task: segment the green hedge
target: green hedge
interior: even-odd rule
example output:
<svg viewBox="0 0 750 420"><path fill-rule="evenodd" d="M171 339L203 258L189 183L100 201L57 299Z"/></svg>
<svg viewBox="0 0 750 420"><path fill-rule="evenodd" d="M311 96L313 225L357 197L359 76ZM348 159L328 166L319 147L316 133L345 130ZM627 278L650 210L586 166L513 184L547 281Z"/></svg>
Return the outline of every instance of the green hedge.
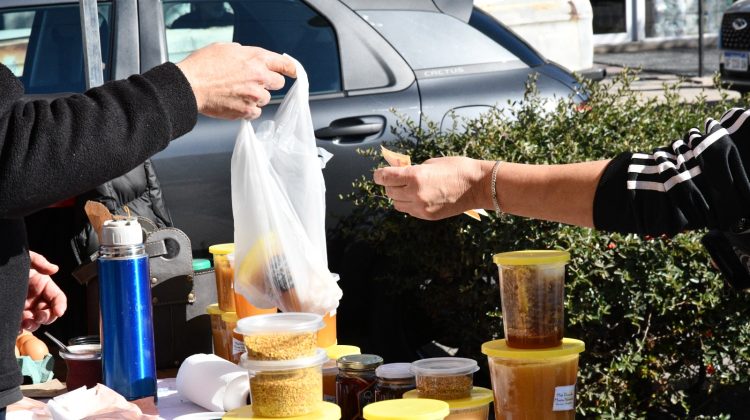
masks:
<svg viewBox="0 0 750 420"><path fill-rule="evenodd" d="M587 347L580 361L577 414L584 417L627 418L657 417L676 418L746 412L747 402L750 379L750 297L727 290L699 241L703 232L684 233L674 238L642 238L514 217L484 219L481 223L463 216L436 222L422 221L394 211L380 188L364 178L355 182L356 192L350 198L357 209L339 228L340 237L376 249L381 263L372 274L380 287L395 295L409 297L435 328L436 341L460 348L463 353L484 362L480 343L503 335L496 267L492 262L493 253L512 250L561 248L572 251L566 282L566 335L584 340ZM585 107L567 99L554 104L540 100L530 80L525 100L507 104L473 121L456 121L452 130L442 133L433 123L422 128L407 120L397 131L401 140L391 147L410 154L416 163L435 156L454 155L532 163L562 163L612 157L620 151L647 151L681 137L690 127L702 128L706 117L719 118L724 111L739 104L724 97L719 103L709 104L702 98L693 103L681 103L675 86L665 86L661 100L644 100L628 88L637 74L627 71L610 82L584 83L591 96ZM377 158L374 151L363 152Z"/></svg>

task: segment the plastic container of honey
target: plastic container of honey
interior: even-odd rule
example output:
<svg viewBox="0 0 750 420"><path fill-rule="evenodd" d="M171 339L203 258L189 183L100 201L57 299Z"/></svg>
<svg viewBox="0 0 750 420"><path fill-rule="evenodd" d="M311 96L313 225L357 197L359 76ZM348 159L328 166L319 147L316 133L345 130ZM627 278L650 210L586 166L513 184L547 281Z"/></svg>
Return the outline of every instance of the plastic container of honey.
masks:
<svg viewBox="0 0 750 420"><path fill-rule="evenodd" d="M524 418L546 420L575 419L575 392L579 355L585 348L584 342L574 339L564 338L560 346L543 349L520 349L509 347L504 339L486 342L482 346L482 351L488 358L495 403L495 418L499 420Z"/></svg>
<svg viewBox="0 0 750 420"><path fill-rule="evenodd" d="M227 243L213 245L208 248L213 257L213 263L215 271L215 275L219 308L223 311L228 312L236 312L234 292L234 273L233 266L230 262L228 255L234 253L235 247L233 243Z"/></svg>
<svg viewBox="0 0 750 420"><path fill-rule="evenodd" d="M226 333L224 330L224 325L222 318L223 311L219 309L218 302L210 305L205 309L210 318L211 330L212 334L213 350L214 354L226 360L230 360L226 349L225 340Z"/></svg>
<svg viewBox="0 0 750 420"><path fill-rule="evenodd" d="M470 397L465 398L445 401L449 405L450 413L445 420L488 420L490 409L490 404L494 399L492 390L480 387L473 387ZM406 392L402 397L406 399L411 398L420 398L418 389Z"/></svg>
<svg viewBox="0 0 750 420"><path fill-rule="evenodd" d="M245 347L243 343L243 336L235 331L238 321L238 317L236 312L222 312L222 320L224 332L224 347L227 354L227 360L231 361L239 364L241 355L245 352Z"/></svg>
<svg viewBox="0 0 750 420"><path fill-rule="evenodd" d="M493 259L499 269L501 302L505 337L508 346L518 348L530 349L554 347L559 346L563 337L564 321L564 289L565 267L571 256L567 251L543 250L530 250L496 254Z"/></svg>
<svg viewBox="0 0 750 420"><path fill-rule="evenodd" d="M335 345L325 348L329 360L324 364L322 369L323 379L323 397L325 401L332 402L336 402L336 380L339 370L338 371L337 360L341 357L356 354L361 354L360 348L356 346L346 345Z"/></svg>

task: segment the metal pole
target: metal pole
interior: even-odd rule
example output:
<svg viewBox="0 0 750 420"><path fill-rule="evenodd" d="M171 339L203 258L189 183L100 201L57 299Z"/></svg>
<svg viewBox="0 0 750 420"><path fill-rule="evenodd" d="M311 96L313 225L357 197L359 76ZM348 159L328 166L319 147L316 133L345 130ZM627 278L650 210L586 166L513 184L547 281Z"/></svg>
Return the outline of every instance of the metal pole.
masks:
<svg viewBox="0 0 750 420"><path fill-rule="evenodd" d="M82 37L84 50L84 61L86 81L86 87L90 88L99 86L103 84L103 70L101 46L99 27L99 18L96 0L79 0L81 20Z"/></svg>
<svg viewBox="0 0 750 420"><path fill-rule="evenodd" d="M703 71L704 47L703 10L703 0L698 0L698 29L699 33L698 44L698 77L703 77Z"/></svg>

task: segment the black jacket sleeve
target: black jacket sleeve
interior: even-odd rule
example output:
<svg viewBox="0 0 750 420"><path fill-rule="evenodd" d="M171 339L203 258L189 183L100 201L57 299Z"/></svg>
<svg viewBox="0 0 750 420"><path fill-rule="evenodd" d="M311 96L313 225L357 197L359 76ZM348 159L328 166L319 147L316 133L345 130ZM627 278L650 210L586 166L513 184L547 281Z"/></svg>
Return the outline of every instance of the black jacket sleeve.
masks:
<svg viewBox="0 0 750 420"><path fill-rule="evenodd" d="M730 109L719 121L710 118L706 122L704 132L692 128L682 139L674 141L670 146L655 149L651 154L637 153L623 153L610 162L599 182L594 201L594 224L597 229L621 232L654 235L664 234L671 235L690 229L708 228L729 231L744 223L750 216L750 184L747 171L750 167L750 110Z"/></svg>
<svg viewBox="0 0 750 420"><path fill-rule="evenodd" d="M111 82L83 93L51 101L22 101L23 86L6 67L0 65L0 218L21 217L63 199L75 196L129 171L168 145L169 141L191 130L197 119L197 105L189 83L177 66L171 63L165 63L141 75L135 75L126 80Z"/></svg>

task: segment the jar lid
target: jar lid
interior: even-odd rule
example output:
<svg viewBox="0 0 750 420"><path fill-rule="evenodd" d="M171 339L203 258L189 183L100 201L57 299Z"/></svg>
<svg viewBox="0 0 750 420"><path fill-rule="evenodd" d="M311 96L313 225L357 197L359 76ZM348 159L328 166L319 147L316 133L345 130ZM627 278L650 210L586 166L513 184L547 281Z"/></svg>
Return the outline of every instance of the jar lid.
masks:
<svg viewBox="0 0 750 420"><path fill-rule="evenodd" d="M221 312L221 317L222 321L230 323L237 323L238 321L238 316L236 312L223 312L222 314Z"/></svg>
<svg viewBox="0 0 750 420"><path fill-rule="evenodd" d="M339 420L341 416L341 411L339 406L333 403L321 401L313 412L304 415L284 418L284 420ZM252 406L248 405L229 412L223 415L222 420L266 419L255 415L252 410ZM276 417L272 420L278 420Z"/></svg>
<svg viewBox="0 0 750 420"><path fill-rule="evenodd" d="M450 414L449 405L445 402L432 399L394 399L369 404L363 408L363 417L367 420L430 420L443 419Z"/></svg>
<svg viewBox="0 0 750 420"><path fill-rule="evenodd" d="M400 379L413 378L414 376L411 370L411 363L390 363L388 364L384 364L376 368L376 376L381 378L388 379Z"/></svg>
<svg viewBox="0 0 750 420"><path fill-rule="evenodd" d="M416 361L411 364L412 370L415 375L424 376L455 376L472 374L479 370L477 362L473 359L454 357L438 357L436 358L429 358Z"/></svg>
<svg viewBox="0 0 750 420"><path fill-rule="evenodd" d="M217 255L224 255L229 254L234 252L235 248L235 243L225 243L223 244L219 244L211 245L208 250L210 254Z"/></svg>
<svg viewBox="0 0 750 420"><path fill-rule="evenodd" d="M351 355L347 355L337 359L337 366L339 369L360 370L368 370L375 369L383 363L383 358L379 356L371 354L355 354Z"/></svg>
<svg viewBox="0 0 750 420"><path fill-rule="evenodd" d="M101 245L112 246L139 245L143 243L143 234L140 223L134 218L110 220L104 222L101 232Z"/></svg>
<svg viewBox="0 0 750 420"><path fill-rule="evenodd" d="M323 365L328 359L324 349L317 349L315 354L311 356L288 360L256 360L248 359L247 353L243 353L240 358L240 366L252 372L279 371L301 369Z"/></svg>
<svg viewBox="0 0 750 420"><path fill-rule="evenodd" d="M193 271L197 271L209 269L211 268L211 264L210 260L206 259L193 259L192 261L192 265Z"/></svg>
<svg viewBox="0 0 750 420"><path fill-rule="evenodd" d="M206 313L210 315L222 315L223 310L222 312L217 302L213 304L209 305L206 308Z"/></svg>
<svg viewBox="0 0 750 420"><path fill-rule="evenodd" d="M267 333L277 333L316 332L325 326L322 316L316 314L299 312L286 312L280 313L257 315L240 319L235 330L238 334L249 335Z"/></svg>
<svg viewBox="0 0 750 420"><path fill-rule="evenodd" d="M511 266L540 265L548 264L567 263L570 259L570 253L566 251L556 250L524 250L494 254L493 260L498 265Z"/></svg>
<svg viewBox="0 0 750 420"><path fill-rule="evenodd" d="M327 354L329 358L335 361L339 358L344 356L356 354L361 354L361 350L359 347L350 345L340 345L332 345L326 348L325 349Z"/></svg>
<svg viewBox="0 0 750 420"><path fill-rule="evenodd" d="M455 410L476 408L484 406L492 402L494 398L492 390L485 388L475 386L472 389L470 397L451 400L445 400L448 404L451 410ZM419 390L415 389L403 394L402 398L406 399L415 398L419 398Z"/></svg>
<svg viewBox="0 0 750 420"><path fill-rule="evenodd" d="M525 349L513 348L508 346L505 339L500 339L487 342L483 344L481 349L482 353L490 357L496 357L512 359L545 359L568 356L580 353L585 350L585 346L584 342L576 339L568 338L563 338L562 344L555 347L540 349Z"/></svg>

